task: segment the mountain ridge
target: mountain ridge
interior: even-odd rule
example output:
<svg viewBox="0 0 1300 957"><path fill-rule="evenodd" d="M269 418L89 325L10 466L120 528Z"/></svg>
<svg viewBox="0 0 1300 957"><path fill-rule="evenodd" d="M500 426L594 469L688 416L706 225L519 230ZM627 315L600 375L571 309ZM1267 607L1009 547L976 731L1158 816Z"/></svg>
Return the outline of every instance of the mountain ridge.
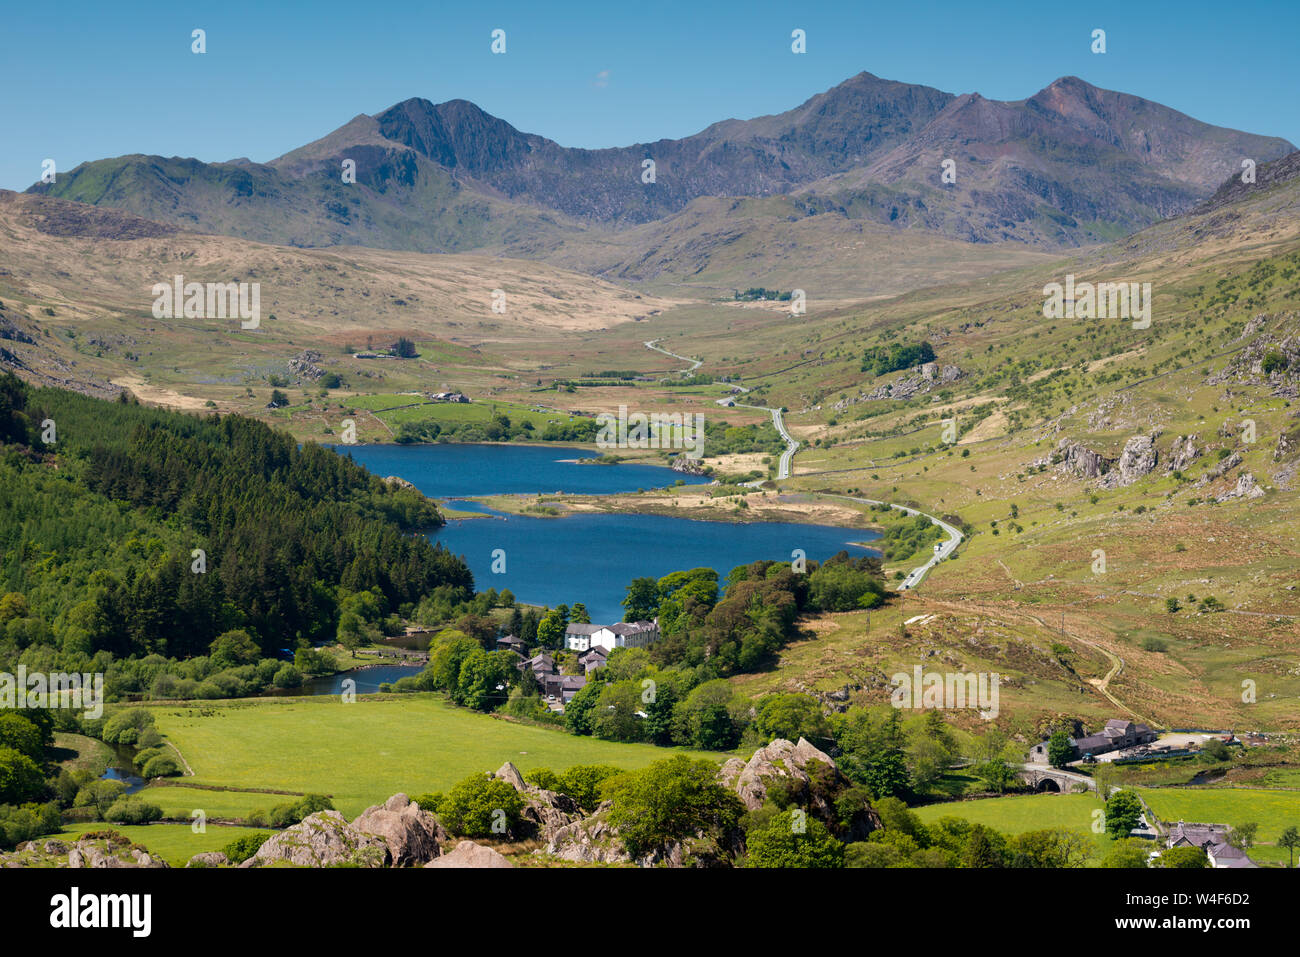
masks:
<svg viewBox="0 0 1300 957"><path fill-rule="evenodd" d="M565 246L671 219L701 198L792 198L788 220L824 215L934 233L969 243L1019 243L1049 249L1104 242L1189 210L1210 196L1245 155L1263 163L1294 151L1288 141L1212 126L1150 100L1093 86L1074 76L1061 77L1024 100L1002 101L879 78L864 71L784 112L743 120L723 119L688 137L597 149L572 148L514 126L462 98L438 104L413 96L372 115L360 114L320 138L262 164L244 159L213 163L136 154L82 164L52 184L36 184L27 191L117 208L189 229L296 246L360 245L425 252L491 251L542 259ZM356 163L356 184L344 184L339 173L346 158ZM954 162L955 183L942 181L942 163ZM643 161L654 160L654 183L643 182Z"/></svg>

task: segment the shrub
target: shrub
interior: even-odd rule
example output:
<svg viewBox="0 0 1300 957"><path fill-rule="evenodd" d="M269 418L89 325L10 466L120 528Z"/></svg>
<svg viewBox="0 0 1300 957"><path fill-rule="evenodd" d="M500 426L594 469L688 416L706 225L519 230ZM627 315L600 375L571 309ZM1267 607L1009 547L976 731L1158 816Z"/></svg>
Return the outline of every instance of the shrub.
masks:
<svg viewBox="0 0 1300 957"><path fill-rule="evenodd" d="M147 779L160 777L180 776L181 769L172 757L163 753L150 759L141 770L141 776Z"/></svg>
<svg viewBox="0 0 1300 957"><path fill-rule="evenodd" d="M40 766L28 756L12 748L0 747L0 803L20 804L29 802L41 797L45 787L44 778Z"/></svg>
<svg viewBox="0 0 1300 957"><path fill-rule="evenodd" d="M707 761L692 761L683 754L654 763L641 771L620 774L606 782L604 795L615 801L608 819L617 828L628 852L636 858L705 830L728 832L736 828L745 808L736 795L717 782L717 765Z"/></svg>
<svg viewBox="0 0 1300 957"><path fill-rule="evenodd" d="M255 823L252 815L248 820L252 826L269 826L277 828L289 827L298 823L310 815L321 811L334 809L332 802L327 796L319 794L308 794L298 801L282 803L275 806L268 812L253 812L265 814L264 823Z"/></svg>
<svg viewBox="0 0 1300 957"><path fill-rule="evenodd" d="M560 783L560 777L552 770L548 768L537 768L526 772L523 776L526 782L545 790L558 791L562 790Z"/></svg>
<svg viewBox="0 0 1300 957"><path fill-rule="evenodd" d="M445 796L440 792L434 792L417 795L412 797L412 802L419 806L421 809L434 814L438 814L438 809Z"/></svg>
<svg viewBox="0 0 1300 957"><path fill-rule="evenodd" d="M484 837L503 834L518 827L524 803L516 789L506 782L483 774L475 774L455 785L439 805L439 818L446 827L457 835L468 837Z"/></svg>
<svg viewBox="0 0 1300 957"><path fill-rule="evenodd" d="M268 833L256 833L243 836L232 841L223 848L223 852L232 864L240 864L252 857L272 835Z"/></svg>
<svg viewBox="0 0 1300 957"><path fill-rule="evenodd" d="M844 866L844 847L821 822L797 808L775 815L764 827L753 830L747 836L748 853L743 866L750 868L836 868Z"/></svg>
<svg viewBox="0 0 1300 957"><path fill-rule="evenodd" d="M105 721L102 732L102 739L109 744L135 745L138 741L140 734L148 727L152 726L155 721L154 715L146 709L135 708L117 712Z"/></svg>
<svg viewBox="0 0 1300 957"><path fill-rule="evenodd" d="M569 796L585 811L589 813L597 807L601 799L601 789L605 781L619 773L621 769L608 765L576 765L566 770L559 776L556 789Z"/></svg>
<svg viewBox="0 0 1300 957"><path fill-rule="evenodd" d="M109 822L132 825L144 824L159 820L162 816L162 809L156 805L148 803L134 794L118 799L104 814L104 819Z"/></svg>
<svg viewBox="0 0 1300 957"><path fill-rule="evenodd" d="M88 808L94 811L94 819L101 817L117 800L123 796L126 789L125 783L119 780L103 779L89 782L78 791L73 803L75 808Z"/></svg>

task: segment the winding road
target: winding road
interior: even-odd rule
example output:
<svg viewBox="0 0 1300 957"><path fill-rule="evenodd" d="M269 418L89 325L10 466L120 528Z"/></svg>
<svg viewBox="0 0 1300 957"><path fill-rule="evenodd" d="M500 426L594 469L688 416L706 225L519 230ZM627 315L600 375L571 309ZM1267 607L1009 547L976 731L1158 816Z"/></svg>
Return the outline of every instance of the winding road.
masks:
<svg viewBox="0 0 1300 957"><path fill-rule="evenodd" d="M790 436L783 423L782 410L778 408L756 406L732 401L735 407L749 408L768 412L777 431L787 445L779 459L776 480L790 478L793 456L801 444ZM643 342L647 348L690 364L689 369L683 370L683 374L693 373L703 364L703 360L675 354L657 345L659 339ZM748 387L736 386L742 392L749 392ZM717 400L720 404L729 400ZM761 483L745 483L756 486Z"/></svg>
<svg viewBox="0 0 1300 957"><path fill-rule="evenodd" d="M934 516L910 507L897 504L850 496L834 496L861 503L877 505L886 505L912 516L924 516L948 535L947 540L936 544L931 557L926 563L912 570L898 586L898 591L909 591L921 582L930 569L951 555L964 539L963 533L955 527Z"/></svg>
<svg viewBox="0 0 1300 957"><path fill-rule="evenodd" d="M899 592L913 590L935 565L950 556L963 541L964 536L958 529L936 517L907 506L844 495L829 494L829 496L866 504L885 505L913 516L922 515L946 533L948 537L945 541L936 545L930 558L923 564L913 569L897 587ZM787 445L779 460L775 481L791 478L793 457L801 444L790 436L784 424L782 410L778 408L750 405L731 401L734 406L765 411L770 414L774 426ZM683 356L666 350L656 344L662 340L656 339L644 342L647 348L690 364L685 373L691 373L700 368L704 360ZM761 482L744 483L752 487L761 487ZM736 386L742 393L751 391L743 386ZM730 400L717 400L722 403Z"/></svg>

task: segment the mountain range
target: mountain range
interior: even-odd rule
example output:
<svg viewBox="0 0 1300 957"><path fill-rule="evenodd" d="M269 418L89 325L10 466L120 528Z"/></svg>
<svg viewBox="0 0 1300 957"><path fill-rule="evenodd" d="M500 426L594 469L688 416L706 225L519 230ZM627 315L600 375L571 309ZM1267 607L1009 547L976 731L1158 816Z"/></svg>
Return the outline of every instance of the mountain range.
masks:
<svg viewBox="0 0 1300 957"><path fill-rule="evenodd" d="M355 245L425 252L483 251L540 260L627 281L712 279L720 285L762 277L781 262L783 245L801 244L802 262L817 261L808 235L829 234L823 253L844 257L845 233L868 238L857 245L907 236L1055 250L1114 239L1205 202L1249 158L1261 164L1295 151L1286 140L1211 126L1156 103L1065 76L1026 100L1005 102L860 74L782 114L716 123L695 135L608 149L575 149L518 129L463 99L440 104L411 98L372 116L360 115L323 137L264 164L241 159L211 164L188 158L133 155L88 162L28 191L121 210L186 229L301 247ZM734 244L760 243L745 254L748 265L709 270ZM354 161L356 183L344 183L343 161ZM953 160L954 183L941 181L944 160ZM643 163L654 160L654 182L643 182Z"/></svg>

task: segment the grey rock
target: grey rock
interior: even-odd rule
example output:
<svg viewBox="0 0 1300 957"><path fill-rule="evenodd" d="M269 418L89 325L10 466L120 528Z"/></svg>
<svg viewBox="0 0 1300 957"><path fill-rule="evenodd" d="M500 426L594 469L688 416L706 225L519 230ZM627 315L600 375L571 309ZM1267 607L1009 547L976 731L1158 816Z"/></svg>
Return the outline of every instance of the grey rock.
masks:
<svg viewBox="0 0 1300 957"><path fill-rule="evenodd" d="M391 853L384 838L363 833L350 825L338 811L328 810L310 815L300 823L274 835L264 843L255 855L239 866L247 868L264 866L278 862L304 867L321 867L353 863L365 867L382 867L391 863Z"/></svg>
<svg viewBox="0 0 1300 957"><path fill-rule="evenodd" d="M352 822L352 828L363 834L379 838L387 845L392 867L419 866L439 856L441 845L446 842L447 836L434 816L411 801L405 794L400 793L389 798L384 804L368 808Z"/></svg>
<svg viewBox="0 0 1300 957"><path fill-rule="evenodd" d="M425 868L510 868L514 866L506 857L494 849L465 840L459 843L449 852L425 864Z"/></svg>

